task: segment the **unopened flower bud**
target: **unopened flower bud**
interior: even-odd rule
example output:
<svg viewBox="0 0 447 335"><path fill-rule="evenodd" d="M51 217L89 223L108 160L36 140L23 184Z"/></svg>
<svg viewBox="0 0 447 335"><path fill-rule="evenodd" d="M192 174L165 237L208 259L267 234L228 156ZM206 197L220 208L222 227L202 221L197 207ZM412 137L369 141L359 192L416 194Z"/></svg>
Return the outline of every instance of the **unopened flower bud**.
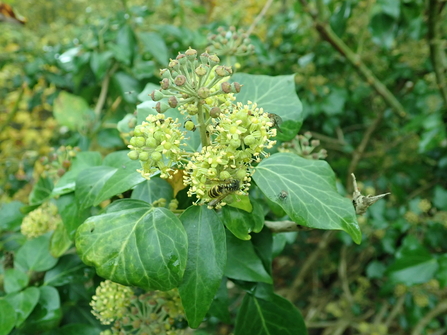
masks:
<svg viewBox="0 0 447 335"><path fill-rule="evenodd" d="M195 69L195 73L199 76L201 77L205 75L205 73L206 75L209 69L209 66L207 65L201 64Z"/></svg>
<svg viewBox="0 0 447 335"><path fill-rule="evenodd" d="M239 93L241 89L242 85L241 85L237 82L235 82L231 84L231 92L234 93Z"/></svg>
<svg viewBox="0 0 447 335"><path fill-rule="evenodd" d="M143 161L147 161L149 158L149 153L147 152L141 152L139 155L139 160Z"/></svg>
<svg viewBox="0 0 447 335"><path fill-rule="evenodd" d="M167 78L163 78L161 82L160 83L161 87L163 90L167 90L170 86L170 80Z"/></svg>
<svg viewBox="0 0 447 335"><path fill-rule="evenodd" d="M215 73L220 77L225 77L229 75L230 74L226 69L224 66L217 66L215 70Z"/></svg>
<svg viewBox="0 0 447 335"><path fill-rule="evenodd" d="M183 75L178 75L175 79L174 81L175 85L180 86L184 85L186 81L186 77Z"/></svg>
<svg viewBox="0 0 447 335"><path fill-rule="evenodd" d="M133 160L137 160L139 155L138 152L134 151L130 151L127 155L129 158Z"/></svg>
<svg viewBox="0 0 447 335"><path fill-rule="evenodd" d="M147 148L148 147L151 148L155 148L158 144L156 139L152 137L151 137L147 139L145 144Z"/></svg>
<svg viewBox="0 0 447 335"><path fill-rule="evenodd" d="M177 60L171 60L168 66L168 67L173 69L177 71L180 69L179 61Z"/></svg>
<svg viewBox="0 0 447 335"><path fill-rule="evenodd" d="M186 56L189 61L193 61L195 60L197 55L197 51L194 49L190 48L184 52Z"/></svg>
<svg viewBox="0 0 447 335"><path fill-rule="evenodd" d="M245 144L250 146L251 145L255 143L256 143L256 139L253 135L249 135L244 138L244 142Z"/></svg>
<svg viewBox="0 0 447 335"><path fill-rule="evenodd" d="M318 147L316 146L320 145L320 141L318 140L312 140L311 143L312 148L313 147Z"/></svg>
<svg viewBox="0 0 447 335"><path fill-rule="evenodd" d="M170 107L169 105L164 102L158 102L155 107L155 110L159 113L163 113L167 111Z"/></svg>
<svg viewBox="0 0 447 335"><path fill-rule="evenodd" d="M212 109L211 107L209 114L210 112L210 117L215 118L219 117L221 113L221 109L218 107L213 107Z"/></svg>
<svg viewBox="0 0 447 335"><path fill-rule="evenodd" d="M168 103L171 108L176 108L178 104L178 101L176 97L175 96L171 96L168 100Z"/></svg>
<svg viewBox="0 0 447 335"><path fill-rule="evenodd" d="M231 93L231 84L228 82L223 82L221 85L221 90L225 93Z"/></svg>
<svg viewBox="0 0 447 335"><path fill-rule="evenodd" d="M164 94L160 91L158 90L154 90L150 95L153 101L158 101L164 98Z"/></svg>
<svg viewBox="0 0 447 335"><path fill-rule="evenodd" d="M189 120L186 120L184 124L184 128L190 131L195 131L196 129L196 127L193 121Z"/></svg>
<svg viewBox="0 0 447 335"><path fill-rule="evenodd" d="M200 98L205 99L209 97L210 93L210 92L209 88L205 87L201 87L201 89L200 87L197 93Z"/></svg>
<svg viewBox="0 0 447 335"><path fill-rule="evenodd" d="M209 54L205 52L206 53L202 53L200 56L200 60L202 63L203 64L208 64Z"/></svg>
<svg viewBox="0 0 447 335"><path fill-rule="evenodd" d="M162 69L161 68L160 73L161 78L169 78L167 79L171 78L171 74L169 70L167 69Z"/></svg>
<svg viewBox="0 0 447 335"><path fill-rule="evenodd" d="M66 170L62 168L59 168L57 171L57 175L60 177L62 177L66 172Z"/></svg>
<svg viewBox="0 0 447 335"><path fill-rule="evenodd" d="M185 65L187 60L186 56L184 55L186 54L181 54L181 52L178 56L177 54L176 61L177 59L180 65Z"/></svg>
<svg viewBox="0 0 447 335"><path fill-rule="evenodd" d="M220 63L220 59L219 58L216 54L213 54L209 56L209 62L211 66L214 66Z"/></svg>
<svg viewBox="0 0 447 335"><path fill-rule="evenodd" d="M154 151L151 155L151 159L155 161L160 161L162 158L162 154L160 152L156 151Z"/></svg>

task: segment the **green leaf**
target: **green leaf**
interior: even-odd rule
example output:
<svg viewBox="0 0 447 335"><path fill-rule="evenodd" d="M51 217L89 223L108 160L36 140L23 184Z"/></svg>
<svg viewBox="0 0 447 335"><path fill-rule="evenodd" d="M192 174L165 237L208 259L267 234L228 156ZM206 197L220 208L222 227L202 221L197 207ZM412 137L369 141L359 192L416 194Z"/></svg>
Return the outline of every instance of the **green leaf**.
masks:
<svg viewBox="0 0 447 335"><path fill-rule="evenodd" d="M397 31L397 24L394 18L384 13L380 13L375 15L371 18L370 25L370 29L372 33L373 38L373 42L387 49L391 49L394 43L395 35Z"/></svg>
<svg viewBox="0 0 447 335"><path fill-rule="evenodd" d="M245 240L250 240L251 238L250 233L254 231L258 231L262 229L263 221L263 215L261 220L259 223L259 217L247 212L247 211L237 208L229 206L224 206L220 212L220 216L222 221L225 225L234 235L240 239Z"/></svg>
<svg viewBox="0 0 447 335"><path fill-rule="evenodd" d="M438 261L439 269L436 274L436 278L439 282L440 283L440 287L443 288L447 287L447 253L445 253L438 258Z"/></svg>
<svg viewBox="0 0 447 335"><path fill-rule="evenodd" d="M347 21L351 15L351 11L352 3L349 1L344 1L340 4L338 4L338 7L330 17L330 25L331 27L338 36L341 36L345 32L346 26Z"/></svg>
<svg viewBox="0 0 447 335"><path fill-rule="evenodd" d="M379 0L378 0L375 6L379 7L383 13L387 14L395 19L398 19L400 15L400 8L401 2L399 1ZM374 8L373 11L377 10L378 9Z"/></svg>
<svg viewBox="0 0 447 335"><path fill-rule="evenodd" d="M64 194L74 191L76 186L75 182L79 174L85 170L86 168L101 165L102 161L101 153L97 152L81 152L76 155L72 162L72 165L69 171L61 177L61 178L57 183L54 189L53 188L52 196Z"/></svg>
<svg viewBox="0 0 447 335"><path fill-rule="evenodd" d="M140 92L141 88L139 81L134 78L130 75L124 72L115 72L112 77L112 81L122 97L129 103L133 104L137 102L137 97L133 94L126 94L126 92L131 91Z"/></svg>
<svg viewBox="0 0 447 335"><path fill-rule="evenodd" d="M225 230L214 210L210 210L204 206L191 206L179 217L184 226L188 237L188 259L182 283L179 287L179 291L188 322L190 328L197 328L204 318L220 285L223 275L226 262L226 241Z"/></svg>
<svg viewBox="0 0 447 335"><path fill-rule="evenodd" d="M112 63L113 53L110 51L101 52L93 51L91 55L90 62L90 66L92 70L95 75L97 80L102 80L104 77L107 71Z"/></svg>
<svg viewBox="0 0 447 335"><path fill-rule="evenodd" d="M158 33L154 32L143 32L138 35L141 42L143 46L143 51L151 54L157 62L165 67L169 60L169 56L167 48L164 40Z"/></svg>
<svg viewBox="0 0 447 335"><path fill-rule="evenodd" d="M308 335L305 324L302 316L293 304L289 301L275 294L272 295L269 300L261 299L251 294L246 294L238 313L235 328L235 335L245 335L249 334L264 335L271 335L275 334L288 335Z"/></svg>
<svg viewBox="0 0 447 335"><path fill-rule="evenodd" d="M79 205L80 209L84 209L88 207L93 206L93 204L97 204L97 200L102 189L107 181L113 176L117 169L107 166L97 166L86 169L82 174L81 173L78 177L76 181L76 187L75 196L76 200Z"/></svg>
<svg viewBox="0 0 447 335"><path fill-rule="evenodd" d="M416 237L410 235L405 238L403 242L403 245L397 253L396 260L392 265L387 268L386 273L389 277L389 280L394 283L402 283L408 286L425 283L432 279L438 269L439 265L435 257L418 241Z"/></svg>
<svg viewBox="0 0 447 335"><path fill-rule="evenodd" d="M273 246L273 239L271 231L266 228L257 234L253 234L252 242L256 253L260 258L267 272L270 274L272 273L271 266L273 258L272 256Z"/></svg>
<svg viewBox="0 0 447 335"><path fill-rule="evenodd" d="M236 208L241 209L249 213L251 213L253 209L253 207L250 201L250 199L248 195L231 194L232 198L233 201L229 201L230 196L226 197L226 201L228 201L228 206L230 206Z"/></svg>
<svg viewBox="0 0 447 335"><path fill-rule="evenodd" d="M135 53L136 45L136 38L134 33L130 25L126 24L121 27L121 28L118 32L116 40L117 45L121 48L124 53L123 59L125 64L128 65L132 64Z"/></svg>
<svg viewBox="0 0 447 335"><path fill-rule="evenodd" d="M231 317L229 311L229 303L227 286L227 278L223 276L221 283L210 307L209 311L209 315L213 316L217 318L223 322L230 324L231 322Z"/></svg>
<svg viewBox="0 0 447 335"><path fill-rule="evenodd" d="M27 275L23 272L17 269L12 268L14 269L9 269L5 270L4 277L4 289L6 293L11 293L20 291L28 285L29 279Z"/></svg>
<svg viewBox="0 0 447 335"><path fill-rule="evenodd" d="M5 296L4 298L14 309L16 313L16 321L15 326L17 327L21 325L28 317L31 313L37 304L39 299L40 294L40 290L35 287L28 287L23 291L15 293L11 293Z"/></svg>
<svg viewBox="0 0 447 335"><path fill-rule="evenodd" d="M182 278L186 266L187 254L187 238L185 230L179 219L171 212L164 208L154 208L143 201L124 199L112 203L102 215L91 217L79 227L76 236L76 246L83 262L96 268L98 275L124 285L133 285L148 290L168 290L178 286Z"/></svg>
<svg viewBox="0 0 447 335"><path fill-rule="evenodd" d="M25 322L20 328L21 332L36 334L53 329L53 328L57 327L62 317L62 312L60 304L59 292L53 287L49 286L39 287L40 294L38 303Z"/></svg>
<svg viewBox="0 0 447 335"><path fill-rule="evenodd" d="M75 200L75 195L72 193L70 194L63 195L56 199L56 204L58 208L59 215L61 216L64 225L70 239L70 240L74 241L75 234L78 227L90 216L90 212L89 208L83 210L79 210L77 203Z"/></svg>
<svg viewBox="0 0 447 335"><path fill-rule="evenodd" d="M158 177L154 177L149 180L145 180L145 181L137 185L132 192L131 198L144 201L150 204L162 198L166 199L166 206L168 206L173 196L173 191L171 185L165 180Z"/></svg>
<svg viewBox="0 0 447 335"><path fill-rule="evenodd" d="M258 186L269 199L281 206L291 219L300 225L319 229L340 230L347 232L356 243L361 243L361 233L356 218L355 212L351 201L338 194L335 184L335 175L326 161L308 160L293 154L285 153L277 153L262 161L256 168L253 178ZM283 191L287 192L287 197L283 200L277 195Z"/></svg>
<svg viewBox="0 0 447 335"><path fill-rule="evenodd" d="M21 270L25 272L30 271L45 271L53 267L57 263L57 259L52 256L49 251L50 238L48 234L27 241L17 252L14 262L16 267Z"/></svg>
<svg viewBox="0 0 447 335"><path fill-rule="evenodd" d="M16 322L16 313L13 307L8 301L1 299L0 300L0 335L8 335L13 328Z"/></svg>
<svg viewBox="0 0 447 335"><path fill-rule="evenodd" d="M236 101L246 104L249 100L257 103L258 107L262 107L266 113L273 113L278 115L282 118L283 122L280 126L282 132L278 131L277 138L282 141L288 141L295 137L301 127L303 120L303 110L301 101L296 94L294 78L294 75L286 75L274 77L270 76L238 73L232 76L232 80L244 85L240 92L236 96Z"/></svg>
<svg viewBox="0 0 447 335"><path fill-rule="evenodd" d="M60 222L51 237L50 242L50 251L51 255L57 258L61 256L71 247L72 243L72 242L64 224Z"/></svg>
<svg viewBox="0 0 447 335"><path fill-rule="evenodd" d="M45 273L44 282L45 285L60 286L76 282L84 282L86 279L84 269L86 269L86 265L82 262L78 256L73 254L67 254L69 255L62 256L56 266L50 270Z"/></svg>
<svg viewBox="0 0 447 335"><path fill-rule="evenodd" d="M61 91L56 99L54 103L53 113L55 118L59 124L68 128L73 131L81 130L85 130L85 128L90 128L91 123L95 120L93 111L89 107L87 101L83 98L79 96L74 95L64 91Z"/></svg>
<svg viewBox="0 0 447 335"><path fill-rule="evenodd" d="M50 178L48 178L40 177L38 181L34 186L30 194L29 199L29 204L31 205L35 205L40 204L50 197L53 187L53 183Z"/></svg>
<svg viewBox="0 0 447 335"><path fill-rule="evenodd" d="M101 329L96 326L87 324L82 324L70 323L58 329L56 334L59 335L80 335L78 334L87 335L98 335L101 331Z"/></svg>
<svg viewBox="0 0 447 335"><path fill-rule="evenodd" d="M229 232L226 233L227 251L227 264L225 270L225 276L233 279L256 282L272 283L272 279L265 269L261 260L255 251L251 241L242 241Z"/></svg>
<svg viewBox="0 0 447 335"><path fill-rule="evenodd" d="M0 217L2 218L0 222L0 231L12 231L16 229L21 225L24 216L19 209L25 205L21 202L17 201L13 201L9 203L2 203L0 206Z"/></svg>

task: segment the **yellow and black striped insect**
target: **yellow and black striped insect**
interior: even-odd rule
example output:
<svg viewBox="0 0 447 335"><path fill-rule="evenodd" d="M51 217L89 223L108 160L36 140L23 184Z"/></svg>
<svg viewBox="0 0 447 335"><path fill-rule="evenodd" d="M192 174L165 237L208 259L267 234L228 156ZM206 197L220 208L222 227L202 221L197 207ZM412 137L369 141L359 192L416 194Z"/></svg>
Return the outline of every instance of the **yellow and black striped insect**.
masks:
<svg viewBox="0 0 447 335"><path fill-rule="evenodd" d="M230 179L226 181L224 181L220 184L213 186L208 192L208 196L211 198L216 198L211 201L208 204L209 207L214 207L221 202L224 198L230 194L239 190L240 188L240 181L236 179Z"/></svg>

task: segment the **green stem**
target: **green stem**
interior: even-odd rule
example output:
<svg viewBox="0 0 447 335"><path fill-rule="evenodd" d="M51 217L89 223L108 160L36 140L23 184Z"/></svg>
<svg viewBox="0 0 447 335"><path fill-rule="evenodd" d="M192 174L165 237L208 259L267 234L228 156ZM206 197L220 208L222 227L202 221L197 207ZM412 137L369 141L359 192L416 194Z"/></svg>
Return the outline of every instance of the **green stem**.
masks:
<svg viewBox="0 0 447 335"><path fill-rule="evenodd" d="M373 87L378 94L384 99L386 103L394 109L400 117L405 117L406 113L404 108L394 95L388 89L373 73L361 60L359 56L352 51L335 33L327 23L320 20L318 13L310 12L308 8L308 4L306 0L300 0L304 8L311 16L314 21L315 26L321 37L332 45L338 52L344 56L365 79L368 84Z"/></svg>
<svg viewBox="0 0 447 335"><path fill-rule="evenodd" d="M198 106L198 115L197 113L198 118L200 135L201 139L202 147L204 147L208 146L208 138L206 132L206 127L204 117L204 113L202 104L199 103Z"/></svg>
<svg viewBox="0 0 447 335"><path fill-rule="evenodd" d="M428 17L428 39L430 50L430 56L436 77L438 86L446 108L447 108L447 93L446 68L447 60L442 47L441 27L443 6L442 1L436 0L429 0Z"/></svg>

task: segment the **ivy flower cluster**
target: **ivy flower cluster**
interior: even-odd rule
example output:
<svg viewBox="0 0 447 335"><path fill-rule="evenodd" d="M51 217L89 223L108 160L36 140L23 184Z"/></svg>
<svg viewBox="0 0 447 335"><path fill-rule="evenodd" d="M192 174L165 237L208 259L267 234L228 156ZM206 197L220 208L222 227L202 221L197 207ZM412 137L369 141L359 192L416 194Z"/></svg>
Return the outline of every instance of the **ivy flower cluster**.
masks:
<svg viewBox="0 0 447 335"><path fill-rule="evenodd" d="M250 185L253 162L260 162L261 158L267 156L265 149L271 148L276 142L270 139L276 135L275 123L269 115L250 101L246 106L240 103L234 104L235 96L241 89L241 85L236 82L227 81L232 73L232 67L219 65L220 59L215 55L211 55L205 52L198 56L196 50L190 48L183 54L179 54L176 59L170 61L168 68L161 70L161 89L151 92L151 99L157 103L154 108L158 115L149 115L144 123L136 127L129 146L131 150L128 155L131 159L140 160L143 168L139 171L145 178L149 178L159 171L162 178L169 178L180 169L184 170L183 184L189 187L188 196L196 195L200 204L215 203L212 207L219 207L225 203L220 203L227 194L247 192ZM187 152L182 145L188 138L187 131L200 133L201 145L196 152ZM164 115L172 108L177 108L185 118L182 122ZM185 132L179 131L182 124Z"/></svg>
<svg viewBox="0 0 447 335"><path fill-rule="evenodd" d="M325 149L321 149L317 152L313 152L320 144L320 140L311 140L312 136L310 132L306 132L302 135L298 135L290 142L283 143L281 147L279 148L279 152L287 152L294 153L304 158L317 160L320 159L325 159L327 156L327 152Z"/></svg>
<svg viewBox="0 0 447 335"><path fill-rule="evenodd" d="M182 333L182 329L176 329L184 324L184 311L178 291L175 289L167 292L155 291L144 293L136 296L131 288L107 280L101 283L91 301L92 312L95 316L102 324L107 325L113 324L111 328L105 331L101 332L101 335L124 334L136 334L141 335L150 334L173 335Z"/></svg>
<svg viewBox="0 0 447 335"><path fill-rule="evenodd" d="M57 207L54 203L50 202L44 202L41 206L27 214L27 215L23 220L21 226L21 233L29 239L37 237L45 234L56 229L57 225L61 222Z"/></svg>

